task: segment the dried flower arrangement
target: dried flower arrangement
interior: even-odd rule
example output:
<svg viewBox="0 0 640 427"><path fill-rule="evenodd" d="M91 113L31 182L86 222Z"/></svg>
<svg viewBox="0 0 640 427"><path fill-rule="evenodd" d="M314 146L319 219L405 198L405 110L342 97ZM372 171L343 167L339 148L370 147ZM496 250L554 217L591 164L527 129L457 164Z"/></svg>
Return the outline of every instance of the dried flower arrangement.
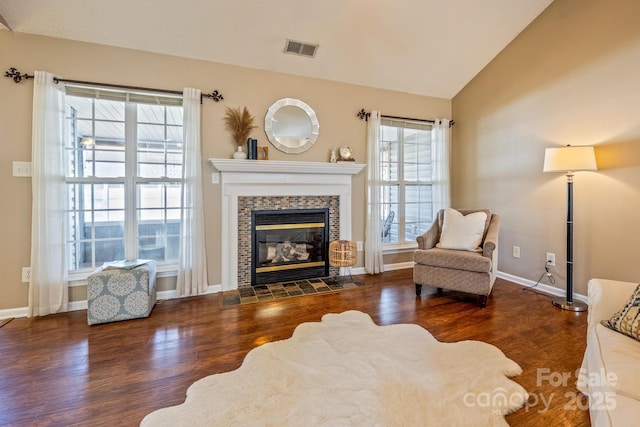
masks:
<svg viewBox="0 0 640 427"><path fill-rule="evenodd" d="M241 111L240 107L234 108L227 107L224 119L226 130L230 132L233 139L237 146L240 147L245 143L253 129L258 127L253 124L254 118L244 106Z"/></svg>

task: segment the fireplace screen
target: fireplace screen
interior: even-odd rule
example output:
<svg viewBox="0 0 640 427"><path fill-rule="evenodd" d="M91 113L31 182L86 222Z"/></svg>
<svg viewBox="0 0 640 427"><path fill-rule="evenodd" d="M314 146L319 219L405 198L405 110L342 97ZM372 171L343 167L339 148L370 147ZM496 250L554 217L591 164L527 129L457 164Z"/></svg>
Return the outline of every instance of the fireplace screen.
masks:
<svg viewBox="0 0 640 427"><path fill-rule="evenodd" d="M328 209L297 209L293 210L252 211L252 264L251 275L252 285L264 284L320 277L327 277L329 273L328 255L329 213Z"/></svg>

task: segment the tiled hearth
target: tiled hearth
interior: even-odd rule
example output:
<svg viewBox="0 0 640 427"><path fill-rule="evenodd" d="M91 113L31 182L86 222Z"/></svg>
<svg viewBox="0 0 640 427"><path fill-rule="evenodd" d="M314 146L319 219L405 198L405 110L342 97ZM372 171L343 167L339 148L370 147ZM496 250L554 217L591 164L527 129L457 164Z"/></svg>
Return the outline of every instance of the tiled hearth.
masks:
<svg viewBox="0 0 640 427"><path fill-rule="evenodd" d="M352 163L336 163L309 162L240 160L230 159L209 159L214 167L221 172L221 193L222 233L220 237L222 258L221 273L221 282L223 291L232 290L248 284L244 267L240 267L239 258L247 256L240 247L246 243L239 231L243 223L244 209L249 205L257 203L261 205L267 203L269 210L284 205L306 205L319 203L337 211L338 223L335 230L330 229L331 239L337 238L351 241L352 202L351 198L352 176L360 172L365 165Z"/></svg>
<svg viewBox="0 0 640 427"><path fill-rule="evenodd" d="M308 295L334 292L361 287L366 285L364 283L351 280L344 281L329 277L330 278L322 278L288 282L254 286L256 287L242 287L236 290L228 291L223 293L223 306L230 306L265 301L281 300L285 298Z"/></svg>

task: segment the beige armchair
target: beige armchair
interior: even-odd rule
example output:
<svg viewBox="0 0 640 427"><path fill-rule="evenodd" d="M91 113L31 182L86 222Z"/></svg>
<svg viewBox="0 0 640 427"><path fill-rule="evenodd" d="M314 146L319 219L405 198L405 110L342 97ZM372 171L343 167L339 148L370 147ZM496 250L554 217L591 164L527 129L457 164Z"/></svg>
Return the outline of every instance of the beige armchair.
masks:
<svg viewBox="0 0 640 427"><path fill-rule="evenodd" d="M444 210L440 210L430 229L422 235L417 237L418 248L414 253L414 266L413 277L417 296L421 295L423 284L438 288L439 293L444 289L448 289L478 295L480 300L480 306L484 308L495 281L498 261L498 238L500 219L499 215L493 214L488 210L484 209L469 210L457 209L463 216L476 212L486 212L487 216L482 240L478 251L443 249L435 246L440 240L444 219Z"/></svg>

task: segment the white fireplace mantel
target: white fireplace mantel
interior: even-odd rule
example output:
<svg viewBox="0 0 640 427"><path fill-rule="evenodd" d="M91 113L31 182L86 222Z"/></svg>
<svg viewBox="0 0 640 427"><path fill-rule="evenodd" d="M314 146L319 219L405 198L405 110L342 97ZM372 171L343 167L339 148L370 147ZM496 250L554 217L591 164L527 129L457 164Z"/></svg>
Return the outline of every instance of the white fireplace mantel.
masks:
<svg viewBox="0 0 640 427"><path fill-rule="evenodd" d="M353 162L339 162L335 163L323 162L274 161L272 160L265 161L249 160L223 159L211 158L210 161L217 170L221 172L250 173L275 173L298 174L319 174L342 175L354 175L359 173L365 165Z"/></svg>
<svg viewBox="0 0 640 427"><path fill-rule="evenodd" d="M221 238L222 252L221 279L223 291L235 289L238 287L238 198L250 196L340 196L340 239L351 240L351 232L352 202L351 198L352 176L357 174L367 165L351 162L341 162L337 163L255 160L219 159L213 158L209 161L221 174L221 193L222 233Z"/></svg>

